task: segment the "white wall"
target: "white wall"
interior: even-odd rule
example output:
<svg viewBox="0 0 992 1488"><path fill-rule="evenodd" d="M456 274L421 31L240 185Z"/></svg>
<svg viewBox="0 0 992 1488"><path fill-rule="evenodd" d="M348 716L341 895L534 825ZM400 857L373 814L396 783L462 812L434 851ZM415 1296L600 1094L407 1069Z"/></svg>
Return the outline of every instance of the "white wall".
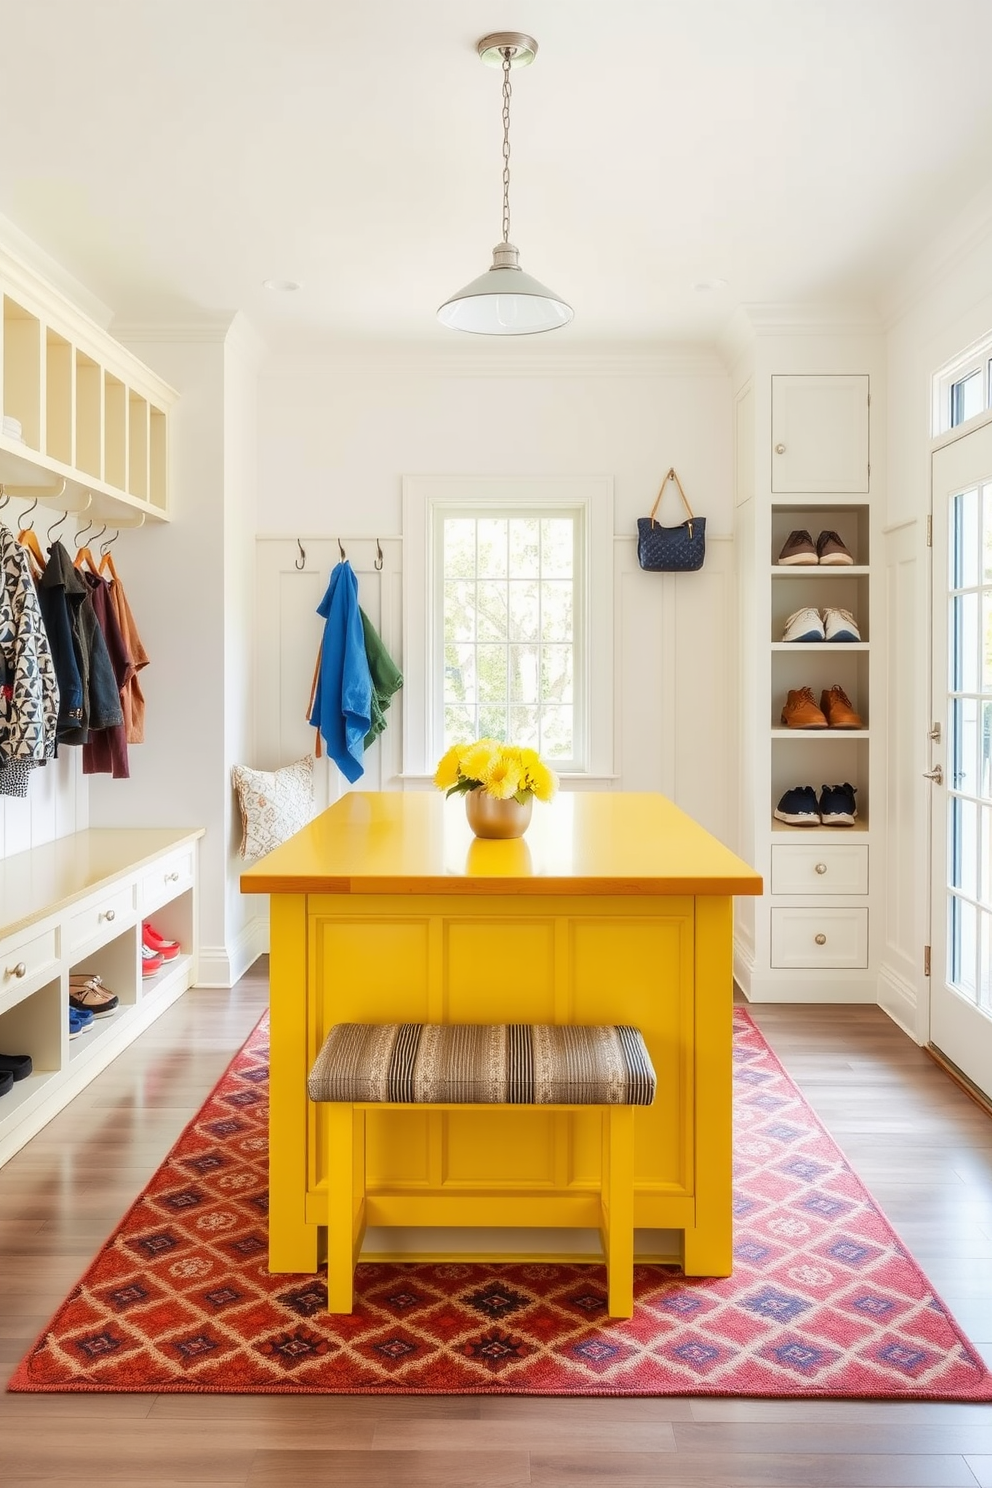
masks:
<svg viewBox="0 0 992 1488"><path fill-rule="evenodd" d="M928 767L927 731L930 723L929 656L930 566L925 531L930 505L931 389L933 372L992 329L992 215L986 203L984 217L955 223L897 289L905 306L894 315L888 329L889 429L889 495L886 526L887 610L890 679L888 833L892 870L886 879L885 940L879 995L882 1005L921 1042L929 1037L929 983L923 975L922 946L928 938L929 787L921 776Z"/></svg>
<svg viewBox="0 0 992 1488"><path fill-rule="evenodd" d="M726 641L732 627L732 425L728 375L715 355L693 351L573 353L502 345L430 356L385 349L320 356L272 358L262 369L259 402L258 528L261 533L395 536L401 531L401 483L403 475L517 475L608 474L614 478L615 548L617 788L666 791L723 839L735 841L735 807L729 792L735 738L732 670ZM699 575L648 575L637 569L634 544L637 517L648 513L665 470L674 464L697 513L708 518L707 565ZM667 497L662 519L681 521L677 498Z"/></svg>

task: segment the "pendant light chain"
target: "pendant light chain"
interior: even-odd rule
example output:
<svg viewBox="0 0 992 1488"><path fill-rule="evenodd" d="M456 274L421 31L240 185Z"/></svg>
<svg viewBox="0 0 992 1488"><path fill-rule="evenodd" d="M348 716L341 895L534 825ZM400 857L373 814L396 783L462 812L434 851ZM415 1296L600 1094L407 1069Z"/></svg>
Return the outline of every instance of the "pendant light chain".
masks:
<svg viewBox="0 0 992 1488"><path fill-rule="evenodd" d="M502 88L503 102L502 116L503 122L503 213L502 217L503 243L509 243L510 219L509 197L510 177L510 141L509 137L510 119L511 84L510 78L512 50L508 47L503 50L503 84Z"/></svg>

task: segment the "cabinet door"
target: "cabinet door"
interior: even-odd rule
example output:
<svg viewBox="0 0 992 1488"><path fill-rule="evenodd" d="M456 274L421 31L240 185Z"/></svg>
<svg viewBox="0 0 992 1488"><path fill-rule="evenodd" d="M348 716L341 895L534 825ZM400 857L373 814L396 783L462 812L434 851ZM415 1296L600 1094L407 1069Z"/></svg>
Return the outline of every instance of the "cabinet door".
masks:
<svg viewBox="0 0 992 1488"><path fill-rule="evenodd" d="M866 374L849 375L776 375L772 377L772 493L866 493L869 488L869 380Z"/></svg>

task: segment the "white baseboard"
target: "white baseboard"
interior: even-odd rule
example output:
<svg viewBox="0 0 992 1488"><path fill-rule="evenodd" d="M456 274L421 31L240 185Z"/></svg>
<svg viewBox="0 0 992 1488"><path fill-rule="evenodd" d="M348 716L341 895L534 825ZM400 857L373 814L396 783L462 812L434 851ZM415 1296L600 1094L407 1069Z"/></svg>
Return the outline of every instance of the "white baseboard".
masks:
<svg viewBox="0 0 992 1488"><path fill-rule="evenodd" d="M754 962L753 947L747 942L735 937L733 963L733 978L745 997L750 1000L752 979L754 972Z"/></svg>
<svg viewBox="0 0 992 1488"><path fill-rule="evenodd" d="M237 937L230 946L201 946L199 950L197 987L230 988L237 982L262 954L267 953L269 940L269 925L267 917L256 917L245 924Z"/></svg>
<svg viewBox="0 0 992 1488"><path fill-rule="evenodd" d="M916 986L891 964L883 963L878 973L878 1004L895 1023L915 1042L922 1044L925 1040L918 1035L919 1006Z"/></svg>
<svg viewBox="0 0 992 1488"><path fill-rule="evenodd" d="M866 973L853 977L849 973L839 972L832 975L826 974L813 977L804 969L793 974L783 969L756 974L752 972L747 984L740 982L741 988L748 1001L758 1003L831 1004L876 1004L877 990L875 980Z"/></svg>

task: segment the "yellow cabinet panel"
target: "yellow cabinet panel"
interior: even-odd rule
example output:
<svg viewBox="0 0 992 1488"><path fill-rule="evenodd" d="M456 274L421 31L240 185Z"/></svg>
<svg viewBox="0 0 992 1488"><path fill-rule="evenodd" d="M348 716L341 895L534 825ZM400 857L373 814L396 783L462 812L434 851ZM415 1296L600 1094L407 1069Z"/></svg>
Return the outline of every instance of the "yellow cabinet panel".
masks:
<svg viewBox="0 0 992 1488"><path fill-rule="evenodd" d="M358 916L332 918L322 914L312 917L310 938L314 963L311 986L315 988L319 1047L327 1031L337 1022L400 1022L429 1021L429 922L426 917Z"/></svg>
<svg viewBox="0 0 992 1488"><path fill-rule="evenodd" d="M461 1112L445 1116L446 1135L444 1150L443 1182L447 1186L508 1188L553 1187L555 1183L555 1154L554 1141L556 1117L553 1113L542 1114L531 1109L513 1113Z"/></svg>
<svg viewBox="0 0 992 1488"><path fill-rule="evenodd" d="M555 941L554 921L548 918L504 917L446 919L444 945L445 1021L461 1023L554 1022L554 963Z"/></svg>

